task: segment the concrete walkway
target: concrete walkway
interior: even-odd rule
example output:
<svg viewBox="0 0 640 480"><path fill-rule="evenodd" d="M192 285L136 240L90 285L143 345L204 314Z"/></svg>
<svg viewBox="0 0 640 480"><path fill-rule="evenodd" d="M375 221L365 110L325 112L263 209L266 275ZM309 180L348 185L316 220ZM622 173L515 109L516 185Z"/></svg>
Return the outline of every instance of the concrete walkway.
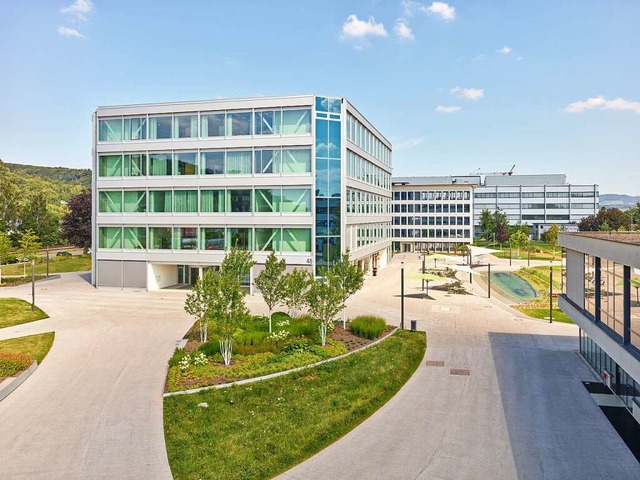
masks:
<svg viewBox="0 0 640 480"><path fill-rule="evenodd" d="M537 479L597 478L640 479L640 466L580 382L595 379L577 354L577 326L528 319L500 303L477 296L452 296L430 288L431 299L422 299L418 280L406 280L406 325L413 318L428 334L427 360L445 362L442 367L422 365L399 393L367 421L328 448L282 475L281 479ZM399 293L400 261L405 260L405 276L418 272L420 265L417 255L397 255L392 265L366 281L364 290L349 302L349 314L376 312L397 323L399 319ZM451 375L451 369L468 370L469 375Z"/></svg>
<svg viewBox="0 0 640 480"><path fill-rule="evenodd" d="M166 372L166 363L178 341L192 323L182 308L185 292L164 292L125 291L105 288L96 291L86 282L87 274L63 274L61 279L37 282L36 302L51 318L0 330L0 340L55 330L56 336L51 352L32 376L0 404L0 479L129 479L171 479L165 448L162 413L162 395ZM30 301L31 285L0 289L0 297L17 297Z"/></svg>

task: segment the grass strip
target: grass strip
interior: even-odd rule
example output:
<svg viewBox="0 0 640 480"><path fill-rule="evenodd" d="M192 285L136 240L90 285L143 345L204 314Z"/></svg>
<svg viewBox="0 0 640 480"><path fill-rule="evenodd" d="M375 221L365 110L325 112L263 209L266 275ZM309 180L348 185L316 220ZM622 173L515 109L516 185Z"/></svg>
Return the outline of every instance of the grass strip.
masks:
<svg viewBox="0 0 640 480"><path fill-rule="evenodd" d="M91 270L91 255L74 255L72 256L60 256L62 257L51 256L49 262L49 273L52 274ZM26 268L21 264L16 264L12 265L2 265L2 275L23 275L26 271L26 275L30 278L31 274L31 265L27 265ZM46 274L46 259L39 257L36 264L35 269L36 274Z"/></svg>
<svg viewBox="0 0 640 480"><path fill-rule="evenodd" d="M14 298L0 298L0 328L12 326L48 318L48 315L36 306L32 311L30 303L20 299Z"/></svg>
<svg viewBox="0 0 640 480"><path fill-rule="evenodd" d="M415 371L424 356L426 341L424 333L398 332L380 344L345 358L286 376L249 385L207 391L192 395L164 398L164 421L167 452L173 475L177 479L253 479L270 478L311 456L347 433L381 407L399 390ZM206 401L210 407L204 409L196 405Z"/></svg>
<svg viewBox="0 0 640 480"><path fill-rule="evenodd" d="M55 333L53 332L45 333L10 339L4 340L0 340L0 353L17 354L21 354L26 355L41 363L48 353L54 341Z"/></svg>
<svg viewBox="0 0 640 480"><path fill-rule="evenodd" d="M534 318L546 320L549 320L549 308L520 308L516 307L519 311L528 316ZM553 321L556 322L570 323L574 323L570 317L559 308L553 308Z"/></svg>

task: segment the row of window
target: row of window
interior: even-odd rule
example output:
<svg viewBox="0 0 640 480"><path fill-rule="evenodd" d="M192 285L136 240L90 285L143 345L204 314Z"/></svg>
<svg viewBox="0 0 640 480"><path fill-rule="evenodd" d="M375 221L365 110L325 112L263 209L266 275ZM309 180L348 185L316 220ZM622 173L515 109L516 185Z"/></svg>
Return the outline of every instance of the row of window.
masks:
<svg viewBox="0 0 640 480"><path fill-rule="evenodd" d="M498 202L497 207L503 210L510 209L570 209L574 210L581 209L588 209L592 210L595 208L593 203L570 203L572 204L564 203L539 203L535 204L527 203L519 204L521 203L506 203ZM484 206L478 203L475 204L480 208Z"/></svg>
<svg viewBox="0 0 640 480"><path fill-rule="evenodd" d="M376 135L372 132L353 116L349 114L347 116L347 139L354 143L385 165L391 165L391 151L383 142L378 139Z"/></svg>
<svg viewBox="0 0 640 480"><path fill-rule="evenodd" d="M183 227L161 226L100 226L98 232L98 245L100 249L166 250L198 250L203 251L228 250L235 246L241 250L287 252L311 252L311 228L263 227L236 228L228 227L201 227L193 226Z"/></svg>
<svg viewBox="0 0 640 480"><path fill-rule="evenodd" d="M449 238L466 239L471 238L471 233L469 229L394 229L394 237L399 238Z"/></svg>
<svg viewBox="0 0 640 480"><path fill-rule="evenodd" d="M391 174L383 169L347 149L347 156L346 175L349 177L371 185L386 189L390 189L391 185Z"/></svg>
<svg viewBox="0 0 640 480"><path fill-rule="evenodd" d="M388 215L390 211L391 198L368 192L347 188L346 195L347 195L346 210L347 213L351 213L365 215Z"/></svg>
<svg viewBox="0 0 640 480"><path fill-rule="evenodd" d="M434 191L393 191L394 201L404 200L411 201L427 201L442 200L447 201L452 200L471 200L471 191L467 190L449 191L432 190Z"/></svg>
<svg viewBox="0 0 640 480"><path fill-rule="evenodd" d="M288 109L284 107L266 110L246 111L224 111L177 114L143 115L132 117L121 117L98 119L98 142L106 142L137 141L142 140L223 137L258 135L299 135L311 133L311 110L307 108Z"/></svg>
<svg viewBox="0 0 640 480"><path fill-rule="evenodd" d="M359 224L355 227L356 239L355 244L356 248L364 247L383 242L389 239L391 231L389 223L371 223L369 224Z"/></svg>
<svg viewBox="0 0 640 480"><path fill-rule="evenodd" d="M273 213L307 213L311 211L311 190L303 188L288 188L274 187L272 188L238 189L198 189L188 190L184 189L162 190L100 190L98 196L98 212L103 213L199 213L233 213L250 212Z"/></svg>
<svg viewBox="0 0 640 480"><path fill-rule="evenodd" d="M129 177L152 176L218 175L283 174L302 174L311 172L311 150L307 148L294 148L278 147L271 149L234 149L152 152L100 155L98 171L100 177Z"/></svg>
<svg viewBox="0 0 640 480"><path fill-rule="evenodd" d="M493 192L488 193L482 192L476 192L474 195L475 198L545 198L545 192L501 192L497 193ZM570 192L570 197L575 198L588 198L597 196L591 191L589 192ZM546 192L546 198L569 198L569 192Z"/></svg>
<svg viewBox="0 0 640 480"><path fill-rule="evenodd" d="M467 226L471 225L470 216L448 217L443 217L439 216L435 217L431 216L421 216L423 217L415 216L411 216L407 217L393 217L393 225L457 225L461 226L462 225Z"/></svg>
<svg viewBox="0 0 640 480"><path fill-rule="evenodd" d="M393 213L471 213L471 209L470 204L397 204L393 204Z"/></svg>

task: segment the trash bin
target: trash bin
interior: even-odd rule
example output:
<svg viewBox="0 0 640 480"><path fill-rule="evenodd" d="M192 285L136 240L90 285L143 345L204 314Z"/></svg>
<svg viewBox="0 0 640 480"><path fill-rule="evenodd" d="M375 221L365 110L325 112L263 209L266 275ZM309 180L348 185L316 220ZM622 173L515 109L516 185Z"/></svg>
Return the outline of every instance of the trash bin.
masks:
<svg viewBox="0 0 640 480"><path fill-rule="evenodd" d="M411 320L411 331L414 332L416 331L417 327L416 328L417 321L415 320Z"/></svg>
<svg viewBox="0 0 640 480"><path fill-rule="evenodd" d="M377 267L373 267L372 271L372 275L375 276L377 276Z"/></svg>

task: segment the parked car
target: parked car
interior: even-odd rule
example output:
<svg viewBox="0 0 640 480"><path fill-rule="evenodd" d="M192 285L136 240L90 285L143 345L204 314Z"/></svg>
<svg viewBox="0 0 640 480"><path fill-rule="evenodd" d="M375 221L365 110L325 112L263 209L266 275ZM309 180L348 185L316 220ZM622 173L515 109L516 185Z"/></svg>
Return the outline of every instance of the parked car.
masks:
<svg viewBox="0 0 640 480"><path fill-rule="evenodd" d="M66 251L60 251L56 253L57 258L58 257L71 257L72 255L70 252Z"/></svg>

